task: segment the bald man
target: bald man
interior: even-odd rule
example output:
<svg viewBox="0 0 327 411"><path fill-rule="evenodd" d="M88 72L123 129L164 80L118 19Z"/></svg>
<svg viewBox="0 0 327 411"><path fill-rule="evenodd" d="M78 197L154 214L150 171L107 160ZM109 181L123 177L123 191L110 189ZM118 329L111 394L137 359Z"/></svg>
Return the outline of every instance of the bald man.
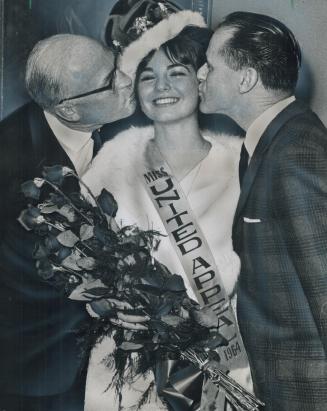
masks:
<svg viewBox="0 0 327 411"><path fill-rule="evenodd" d="M113 53L96 41L86 37L66 34L53 36L38 43L29 56L26 72L26 87L34 102L28 104L0 123L0 180L1 184L0 217L1 235L0 242L0 410L13 411L83 411L85 381L76 341L76 331L88 317L84 304L73 302L60 295L37 276L32 255L35 238L20 227L16 219L24 205L19 196L20 183L41 174L43 166L59 164L73 168L79 175L83 174L101 144L101 139L97 130L104 124L129 116L135 110L131 80L115 67L115 59ZM78 189L74 184L66 187L68 191Z"/></svg>

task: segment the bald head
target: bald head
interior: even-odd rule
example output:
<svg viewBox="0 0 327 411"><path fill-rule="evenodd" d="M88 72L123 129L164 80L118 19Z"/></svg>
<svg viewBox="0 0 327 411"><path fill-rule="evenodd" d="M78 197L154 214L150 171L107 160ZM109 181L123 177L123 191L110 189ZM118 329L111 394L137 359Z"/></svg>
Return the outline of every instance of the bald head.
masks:
<svg viewBox="0 0 327 411"><path fill-rule="evenodd" d="M27 62L26 75L26 86L29 93L33 99L44 109L50 109L60 101L73 95L80 94L89 90L95 75L97 77L104 64L107 68L107 72L114 69L114 57L111 51L95 40L84 36L68 34L59 34L38 42L31 52Z"/></svg>

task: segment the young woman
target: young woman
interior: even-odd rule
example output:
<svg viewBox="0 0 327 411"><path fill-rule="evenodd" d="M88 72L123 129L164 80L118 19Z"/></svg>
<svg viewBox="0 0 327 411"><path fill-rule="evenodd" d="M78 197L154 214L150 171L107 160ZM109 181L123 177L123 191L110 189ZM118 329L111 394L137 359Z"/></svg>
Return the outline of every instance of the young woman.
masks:
<svg viewBox="0 0 327 411"><path fill-rule="evenodd" d="M165 164L179 184L213 255L227 293L232 296L239 270L239 260L232 247L231 234L233 217L239 195L238 166L241 140L238 136L216 135L200 130L198 122L198 89L197 70L205 63L205 53L210 37L210 31L203 27L188 25L173 38L164 37L161 46L150 51L137 66L135 85L137 99L144 114L154 122L152 126L141 128L132 128L117 135L113 140L106 143L95 159L92 166L83 179L97 196L104 187L113 194L119 205L116 221L124 225L135 224L144 229L154 229L166 235L166 229L148 193L144 181L156 177L147 170L160 170L160 165ZM100 362L113 347L113 342L105 341L94 348L89 369L86 411L118 410L114 394L111 390L103 392L112 379L107 369ZM176 272L183 276L189 295L196 299L189 281L170 238L165 235L162 239L155 257L169 268L172 273ZM146 386L142 380L123 393L123 404L125 408L135 405L142 389ZM245 379L250 375L244 361L244 369L232 370L230 375L248 388L252 384ZM164 407L154 400L143 409L158 410Z"/></svg>

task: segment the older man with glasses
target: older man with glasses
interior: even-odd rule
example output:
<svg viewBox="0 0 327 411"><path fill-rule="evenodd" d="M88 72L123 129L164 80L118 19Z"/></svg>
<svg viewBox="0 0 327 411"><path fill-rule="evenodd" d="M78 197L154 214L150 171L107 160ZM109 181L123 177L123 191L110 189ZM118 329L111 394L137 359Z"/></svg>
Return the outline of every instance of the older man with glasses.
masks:
<svg viewBox="0 0 327 411"><path fill-rule="evenodd" d="M73 168L79 175L83 174L102 143L98 130L103 125L128 116L133 113L135 106L131 81L126 75L117 69L114 54L98 42L87 37L65 34L51 37L40 42L34 47L27 62L26 77L27 90L34 101L24 106L0 123L1 166L0 235L0 362L1 366L0 389L0 409L8 411L83 411L85 375L79 372L81 365L76 344L75 331L88 316L84 304L70 301L39 279L35 271L32 256L34 245L34 237L19 226L16 219L23 206L19 194L21 182L41 174L43 166L59 164ZM79 188L73 185L66 188L73 191Z"/></svg>

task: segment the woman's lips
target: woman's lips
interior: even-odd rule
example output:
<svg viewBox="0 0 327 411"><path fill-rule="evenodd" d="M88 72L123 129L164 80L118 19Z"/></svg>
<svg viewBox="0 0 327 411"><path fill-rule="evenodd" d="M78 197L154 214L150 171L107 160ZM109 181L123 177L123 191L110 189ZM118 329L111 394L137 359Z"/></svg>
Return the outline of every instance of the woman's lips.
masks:
<svg viewBox="0 0 327 411"><path fill-rule="evenodd" d="M170 105L176 104L179 100L179 98L173 97L166 97L164 98L158 98L153 100L153 104L157 106L161 106Z"/></svg>

